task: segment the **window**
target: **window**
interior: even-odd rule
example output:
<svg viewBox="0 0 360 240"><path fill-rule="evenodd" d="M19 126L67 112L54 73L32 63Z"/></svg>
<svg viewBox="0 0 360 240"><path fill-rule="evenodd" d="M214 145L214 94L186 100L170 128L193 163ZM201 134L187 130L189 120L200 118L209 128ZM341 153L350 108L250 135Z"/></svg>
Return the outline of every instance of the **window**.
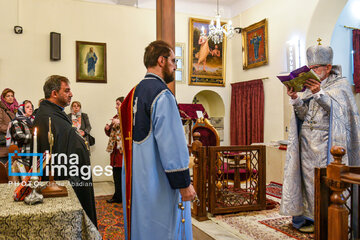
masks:
<svg viewBox="0 0 360 240"><path fill-rule="evenodd" d="M175 56L177 60L177 69L175 73L175 77L176 83L186 83L185 72L185 60L184 56L185 48L185 43L176 43L175 46Z"/></svg>

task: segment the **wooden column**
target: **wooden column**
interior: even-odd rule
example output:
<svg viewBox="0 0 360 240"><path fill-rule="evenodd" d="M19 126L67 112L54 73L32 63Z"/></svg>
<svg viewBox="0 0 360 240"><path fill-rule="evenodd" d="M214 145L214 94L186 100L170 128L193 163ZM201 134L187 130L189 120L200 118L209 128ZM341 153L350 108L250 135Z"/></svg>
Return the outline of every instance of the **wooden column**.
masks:
<svg viewBox="0 0 360 240"><path fill-rule="evenodd" d="M344 148L337 146L333 146L331 149L331 153L334 157L334 161L328 165L327 170L327 183L332 191L330 198L331 205L328 208L328 239L331 240L348 239L348 211L344 205L346 200L343 199L341 195L348 185L347 183L341 181L341 174L348 171L348 167L342 163L342 158L346 152Z"/></svg>
<svg viewBox="0 0 360 240"><path fill-rule="evenodd" d="M163 40L170 44L174 49L175 45L175 0L156 0L156 16L157 32L156 37L157 35L157 40ZM169 89L173 92L174 96L175 94L175 81L172 81L174 82L168 84Z"/></svg>
<svg viewBox="0 0 360 240"><path fill-rule="evenodd" d="M206 205L206 167L204 154L202 144L200 141L200 133L196 132L193 135L194 140L191 148L193 156L195 157L193 169L193 185L196 192L198 196L199 202L199 206L194 202L192 209L192 216L199 221L203 221L208 220L207 216Z"/></svg>

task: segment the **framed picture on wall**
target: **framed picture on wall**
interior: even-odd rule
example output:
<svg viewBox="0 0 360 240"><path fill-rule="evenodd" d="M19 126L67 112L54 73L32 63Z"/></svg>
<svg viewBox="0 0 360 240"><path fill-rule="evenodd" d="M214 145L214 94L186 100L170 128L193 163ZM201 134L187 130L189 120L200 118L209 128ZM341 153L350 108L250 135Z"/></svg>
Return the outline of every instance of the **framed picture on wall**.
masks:
<svg viewBox="0 0 360 240"><path fill-rule="evenodd" d="M79 82L102 83L107 83L106 57L106 43L88 42L80 41L76 41L76 81Z"/></svg>
<svg viewBox="0 0 360 240"><path fill-rule="evenodd" d="M222 42L218 44L214 44L212 40L208 37L209 27L210 21L201 19L190 18L189 23L189 85L196 85L219 86L225 86L225 68L226 38L224 38Z"/></svg>
<svg viewBox="0 0 360 240"><path fill-rule="evenodd" d="M264 20L242 29L242 33L243 55L243 69L248 69L264 65L268 63L268 38L267 19Z"/></svg>

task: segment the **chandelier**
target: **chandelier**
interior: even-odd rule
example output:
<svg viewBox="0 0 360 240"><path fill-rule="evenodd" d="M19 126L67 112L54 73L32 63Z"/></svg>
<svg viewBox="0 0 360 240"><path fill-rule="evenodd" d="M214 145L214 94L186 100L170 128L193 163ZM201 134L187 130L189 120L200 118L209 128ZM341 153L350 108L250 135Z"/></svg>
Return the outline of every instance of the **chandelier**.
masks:
<svg viewBox="0 0 360 240"><path fill-rule="evenodd" d="M241 28L234 28L232 25L232 21L230 20L229 19L228 23L221 26L221 22L220 20L221 16L219 12L219 0L217 0L217 13L215 17L215 21L216 25L214 25L214 20L211 20L211 22L209 26L209 33L208 37L215 43L213 44L218 44L223 41L223 35L225 34L226 37L230 39L234 36L235 32L240 33L241 32Z"/></svg>

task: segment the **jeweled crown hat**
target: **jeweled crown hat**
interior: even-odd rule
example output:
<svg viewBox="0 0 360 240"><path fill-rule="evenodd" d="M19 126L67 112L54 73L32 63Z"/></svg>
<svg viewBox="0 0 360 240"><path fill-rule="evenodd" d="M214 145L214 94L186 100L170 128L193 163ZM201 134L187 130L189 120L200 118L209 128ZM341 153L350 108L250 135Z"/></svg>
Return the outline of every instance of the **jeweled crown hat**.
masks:
<svg viewBox="0 0 360 240"><path fill-rule="evenodd" d="M318 41L318 45L309 47L306 52L308 64L308 66L315 65L324 65L331 64L332 66L333 56L333 51L331 47L329 46L324 46L320 44L321 39L320 38L316 41Z"/></svg>

